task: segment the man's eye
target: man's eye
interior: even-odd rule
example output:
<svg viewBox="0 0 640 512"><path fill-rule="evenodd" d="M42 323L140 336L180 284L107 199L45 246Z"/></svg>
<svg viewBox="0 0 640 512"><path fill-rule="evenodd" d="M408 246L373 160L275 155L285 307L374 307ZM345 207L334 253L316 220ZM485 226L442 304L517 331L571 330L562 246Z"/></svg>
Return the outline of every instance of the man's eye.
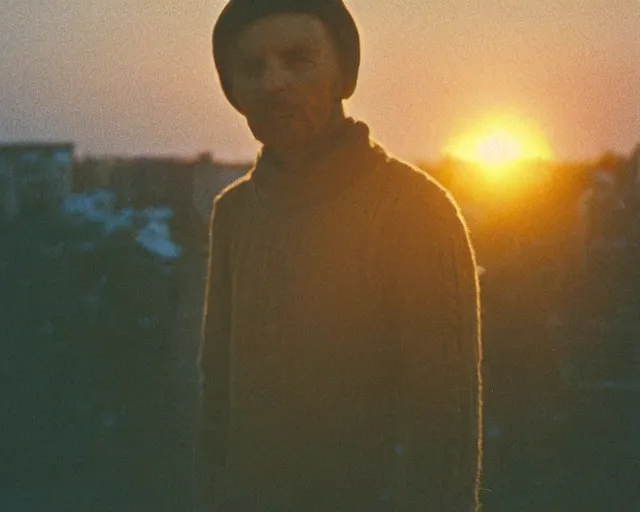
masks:
<svg viewBox="0 0 640 512"><path fill-rule="evenodd" d="M263 61L260 59L245 59L240 62L239 67L240 72L245 76L249 76L254 77L259 76L262 72L264 65Z"/></svg>
<svg viewBox="0 0 640 512"><path fill-rule="evenodd" d="M293 67L306 66L312 64L313 62L312 56L306 52L292 52L285 55L285 60L286 64Z"/></svg>

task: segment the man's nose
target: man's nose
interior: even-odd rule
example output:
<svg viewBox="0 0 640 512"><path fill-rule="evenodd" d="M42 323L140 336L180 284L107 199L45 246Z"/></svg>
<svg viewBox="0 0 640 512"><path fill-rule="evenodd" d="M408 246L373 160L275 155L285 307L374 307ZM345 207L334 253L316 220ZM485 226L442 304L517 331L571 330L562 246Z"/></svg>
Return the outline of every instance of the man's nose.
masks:
<svg viewBox="0 0 640 512"><path fill-rule="evenodd" d="M286 88L289 80L289 74L283 65L275 59L266 64L263 76L263 87L265 91L270 93L277 92Z"/></svg>

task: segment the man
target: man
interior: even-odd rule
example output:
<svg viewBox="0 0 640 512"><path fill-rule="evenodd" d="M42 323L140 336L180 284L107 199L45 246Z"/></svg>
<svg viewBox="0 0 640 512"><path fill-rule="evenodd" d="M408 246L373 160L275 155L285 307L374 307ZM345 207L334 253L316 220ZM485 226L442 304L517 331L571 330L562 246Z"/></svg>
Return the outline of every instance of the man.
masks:
<svg viewBox="0 0 640 512"><path fill-rule="evenodd" d="M480 352L477 271L465 226L451 197L428 176L390 156L370 139L367 126L345 117L342 102L354 92L360 59L359 36L354 21L341 0L231 0L220 15L213 32L213 53L221 84L229 101L244 116L263 149L252 172L215 198L211 227L211 249L201 352L201 412L196 458L198 500L203 510L239 511L464 512L476 509L481 455Z"/></svg>

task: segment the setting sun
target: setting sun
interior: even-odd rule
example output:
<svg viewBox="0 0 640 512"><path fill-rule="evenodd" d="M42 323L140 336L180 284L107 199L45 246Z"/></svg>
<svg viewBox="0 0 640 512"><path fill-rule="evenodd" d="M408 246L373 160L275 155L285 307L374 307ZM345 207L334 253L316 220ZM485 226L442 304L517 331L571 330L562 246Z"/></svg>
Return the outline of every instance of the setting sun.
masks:
<svg viewBox="0 0 640 512"><path fill-rule="evenodd" d="M523 146L516 137L506 132L494 132L479 141L474 149L473 153L474 159L481 163L484 163L493 166L501 166L523 158L524 154Z"/></svg>
<svg viewBox="0 0 640 512"><path fill-rule="evenodd" d="M453 142L445 149L445 154L463 160L475 163L490 171L500 171L524 160L549 160L552 156L551 150L543 135L531 124L519 119L503 117L484 118L467 130L466 134L453 138Z"/></svg>

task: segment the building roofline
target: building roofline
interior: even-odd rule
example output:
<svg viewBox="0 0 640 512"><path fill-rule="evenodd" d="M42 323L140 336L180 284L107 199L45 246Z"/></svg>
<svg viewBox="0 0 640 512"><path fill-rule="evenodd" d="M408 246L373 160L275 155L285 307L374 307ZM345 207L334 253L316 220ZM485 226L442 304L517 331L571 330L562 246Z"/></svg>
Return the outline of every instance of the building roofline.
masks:
<svg viewBox="0 0 640 512"><path fill-rule="evenodd" d="M26 142L4 143L0 142L0 152L5 152L41 150L74 150L75 144L71 142Z"/></svg>
<svg viewBox="0 0 640 512"><path fill-rule="evenodd" d="M237 162L217 161L213 160L213 165L221 170L226 171L226 170L231 171L247 169L248 170L255 166L255 162Z"/></svg>

